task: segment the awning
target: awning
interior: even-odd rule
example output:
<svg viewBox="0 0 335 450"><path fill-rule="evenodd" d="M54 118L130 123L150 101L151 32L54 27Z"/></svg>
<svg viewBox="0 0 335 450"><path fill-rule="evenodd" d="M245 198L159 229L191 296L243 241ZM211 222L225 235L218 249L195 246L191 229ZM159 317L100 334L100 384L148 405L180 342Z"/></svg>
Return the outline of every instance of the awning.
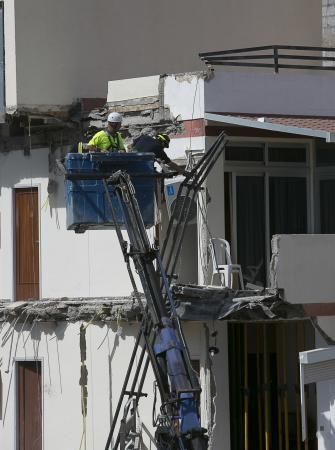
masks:
<svg viewBox="0 0 335 450"><path fill-rule="evenodd" d="M210 113L205 113L205 120L212 122L213 124L230 125L276 132L323 139L329 143L335 142L335 119L319 117L313 117L307 118L283 116L277 117L264 116L266 117L252 116L245 117L238 115L226 115Z"/></svg>

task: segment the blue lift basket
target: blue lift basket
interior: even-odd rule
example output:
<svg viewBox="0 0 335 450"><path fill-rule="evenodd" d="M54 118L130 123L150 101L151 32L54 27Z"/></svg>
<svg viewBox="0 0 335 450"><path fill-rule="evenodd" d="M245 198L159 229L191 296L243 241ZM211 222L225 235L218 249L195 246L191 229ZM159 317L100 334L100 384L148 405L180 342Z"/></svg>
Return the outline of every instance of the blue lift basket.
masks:
<svg viewBox="0 0 335 450"><path fill-rule="evenodd" d="M88 230L98 230L116 228L106 196L101 174L108 176L117 171L121 170L128 173L134 186L145 227L150 229L154 224L154 203L155 182L154 155L150 153L114 153L90 153L86 154L70 153L65 156L64 165L66 174L65 187L67 222L67 229L80 233ZM111 185L109 191L116 214L118 223L121 227L125 226L123 214L117 198ZM88 179L80 179L82 175Z"/></svg>

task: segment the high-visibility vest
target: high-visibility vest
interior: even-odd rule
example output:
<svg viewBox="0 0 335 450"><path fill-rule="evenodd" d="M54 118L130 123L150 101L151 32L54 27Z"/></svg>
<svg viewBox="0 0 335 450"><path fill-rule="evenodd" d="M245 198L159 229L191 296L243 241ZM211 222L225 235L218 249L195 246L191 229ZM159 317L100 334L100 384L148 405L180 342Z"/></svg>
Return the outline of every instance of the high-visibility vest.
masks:
<svg viewBox="0 0 335 450"><path fill-rule="evenodd" d="M111 135L105 130L101 130L93 136L91 140L89 141L88 145L96 148L101 151L125 151L124 142L121 133L117 132L115 136Z"/></svg>

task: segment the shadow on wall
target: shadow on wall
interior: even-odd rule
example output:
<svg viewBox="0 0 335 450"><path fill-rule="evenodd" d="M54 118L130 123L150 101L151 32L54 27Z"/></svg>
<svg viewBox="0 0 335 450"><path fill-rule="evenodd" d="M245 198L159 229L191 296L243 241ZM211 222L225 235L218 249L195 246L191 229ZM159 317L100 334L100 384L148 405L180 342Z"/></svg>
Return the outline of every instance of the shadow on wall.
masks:
<svg viewBox="0 0 335 450"><path fill-rule="evenodd" d="M32 187L41 186L40 197L42 211L49 209L51 218L57 213L53 210L60 208L65 208L64 181L64 177L57 165L57 159L61 160L70 150L70 146L62 146L64 147L34 149L29 156L25 156L23 150L17 150L0 154L0 175L1 183L0 188L8 188L13 189L16 187Z"/></svg>
<svg viewBox="0 0 335 450"><path fill-rule="evenodd" d="M48 147L33 149L29 155L25 155L23 150L13 150L9 152L0 152L0 160L1 186L11 188L21 183L25 180L27 181L25 184L30 181L33 183L41 179L53 179L60 175L56 162L57 159L62 159L72 148L68 146L56 147Z"/></svg>
<svg viewBox="0 0 335 450"><path fill-rule="evenodd" d="M113 402L112 404L113 396L113 368L115 376L115 367L118 367L117 365L113 367L113 361L116 351L120 344L120 339L123 340L128 339L132 337L135 341L138 331L138 328L132 327L127 326L126 332L124 328L118 321L108 325L107 333L105 337L101 343L98 348L100 348L105 340L107 346L108 352L108 359L109 393L108 391L109 399L109 421L111 427L113 420ZM117 381L121 379L125 376L125 367L119 367L119 371L118 370L115 377ZM110 336L110 332L112 332L112 336ZM129 357L130 360L130 354Z"/></svg>

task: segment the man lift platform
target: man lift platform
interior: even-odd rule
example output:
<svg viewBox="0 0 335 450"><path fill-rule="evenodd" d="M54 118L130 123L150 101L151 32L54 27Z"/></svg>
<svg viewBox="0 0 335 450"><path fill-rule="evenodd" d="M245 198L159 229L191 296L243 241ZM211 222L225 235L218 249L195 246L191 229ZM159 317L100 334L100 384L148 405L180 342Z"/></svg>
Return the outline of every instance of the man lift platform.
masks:
<svg viewBox="0 0 335 450"><path fill-rule="evenodd" d="M96 174L96 179L102 183L134 292L142 311L142 322L130 360L109 435L107 439L105 450L109 449L113 439L113 450L140 447L138 435L134 430L135 416L138 403L143 394L142 390L149 363L152 367L161 399L160 413L155 422L156 427L155 438L157 450L204 450L208 448L208 437L205 429L201 426L198 407L201 390L197 377L192 368L187 346L170 289L170 280L176 265L189 215L190 201L194 199L225 146L225 138L222 133L213 145L201 158L186 176L179 189L178 196L183 199L178 210L172 212L166 238L161 253L157 247L151 245L131 180L126 171L118 170L114 173ZM132 260L140 279L145 296L145 303L141 300L129 260ZM116 434L116 429L122 405L125 397L129 399L125 406L120 428ZM123 219L120 224L117 208L113 196L117 198ZM129 242L124 239L121 230L122 225L126 226ZM134 374L133 368L138 352L140 353ZM81 174L76 178L84 180L87 175ZM130 421L126 418L132 412Z"/></svg>

